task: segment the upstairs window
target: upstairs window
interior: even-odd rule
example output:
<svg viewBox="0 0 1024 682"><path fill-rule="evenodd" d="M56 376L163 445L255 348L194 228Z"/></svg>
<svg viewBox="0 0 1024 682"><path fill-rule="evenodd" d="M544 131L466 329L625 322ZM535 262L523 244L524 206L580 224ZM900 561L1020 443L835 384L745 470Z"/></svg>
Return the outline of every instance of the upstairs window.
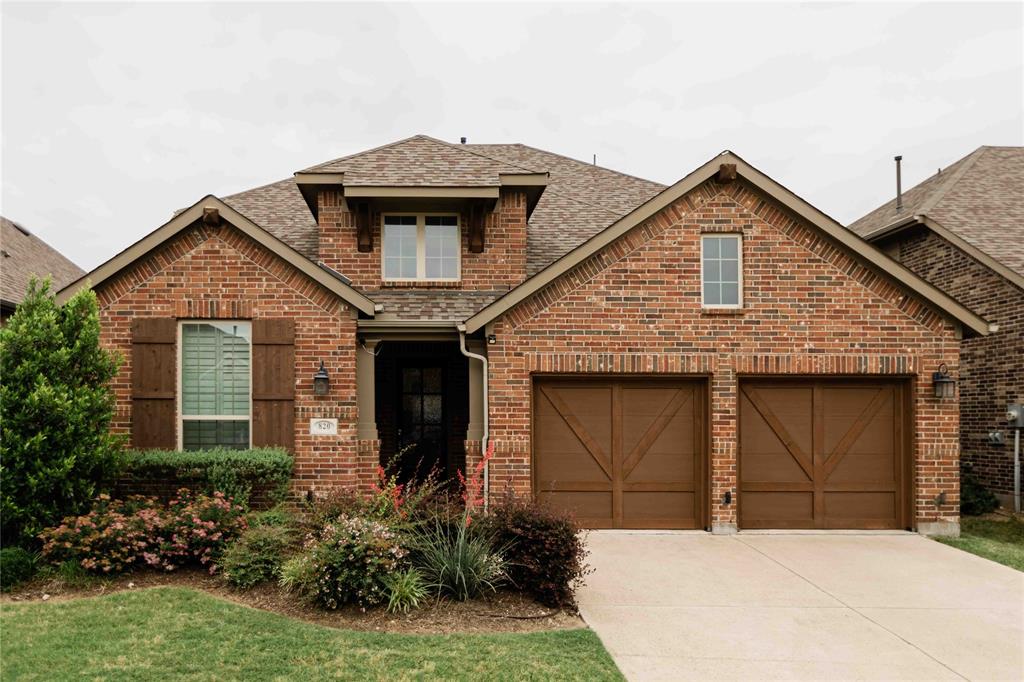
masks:
<svg viewBox="0 0 1024 682"><path fill-rule="evenodd" d="M708 308L739 308L742 304L742 249L741 234L701 235L702 305Z"/></svg>
<svg viewBox="0 0 1024 682"><path fill-rule="evenodd" d="M454 215L385 215L383 221L382 275L385 280L414 280L457 281L460 276L460 235L458 217Z"/></svg>
<svg viewBox="0 0 1024 682"><path fill-rule="evenodd" d="M219 447L243 449L250 447L251 365L251 326L249 322L218 321L214 322L186 322L181 324L180 392L180 442L183 450L192 450Z"/></svg>

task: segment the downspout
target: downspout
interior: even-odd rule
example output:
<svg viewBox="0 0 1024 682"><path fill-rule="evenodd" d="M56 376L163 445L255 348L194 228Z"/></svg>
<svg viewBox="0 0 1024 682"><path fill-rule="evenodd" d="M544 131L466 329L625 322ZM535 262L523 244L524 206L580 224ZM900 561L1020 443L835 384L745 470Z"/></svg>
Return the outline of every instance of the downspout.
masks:
<svg viewBox="0 0 1024 682"><path fill-rule="evenodd" d="M482 456L486 457L489 440L489 413L488 390L489 379L488 370L488 361L486 356L468 351L466 344L466 330L465 325L458 325L460 345L460 351L465 357L478 360L482 363L482 385L483 423L481 449ZM485 460L483 471L483 499L485 512L489 506L489 461Z"/></svg>

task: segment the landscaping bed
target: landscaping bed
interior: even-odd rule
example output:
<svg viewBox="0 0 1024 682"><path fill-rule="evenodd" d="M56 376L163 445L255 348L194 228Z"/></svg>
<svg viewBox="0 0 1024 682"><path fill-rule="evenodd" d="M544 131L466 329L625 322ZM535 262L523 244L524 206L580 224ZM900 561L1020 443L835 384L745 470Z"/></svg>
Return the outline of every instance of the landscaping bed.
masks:
<svg viewBox="0 0 1024 682"><path fill-rule="evenodd" d="M384 680L439 679L475 680L482 679L622 680L620 673L594 633L585 629L562 629L545 632L426 635L336 630L241 606L195 590L164 587L128 590L96 598L42 603L14 603L7 597L0 615L4 636L4 679L30 680L97 679L377 679Z"/></svg>
<svg viewBox="0 0 1024 682"><path fill-rule="evenodd" d="M573 594L587 572L585 542L571 517L534 501L506 495L485 505L480 474L492 452L455 486L429 477L424 481L402 483L380 466L376 482L366 490L340 490L322 497L280 503L269 509L249 510L251 486L240 487L240 471L250 472L272 453L185 453L179 458L190 470L219 468L216 478L235 495L210 485L198 493L182 488L170 500L140 496L117 498L101 493L82 514L67 517L37 535L37 550L11 546L0 551L0 584L9 603L37 601L56 602L162 586L193 588L236 603L324 625L355 630L433 633L468 632L520 632L580 627ZM160 468L177 461L170 453L146 454Z"/></svg>
<svg viewBox="0 0 1024 682"><path fill-rule="evenodd" d="M432 600L406 614L388 612L382 609L364 611L354 605L335 610L324 610L293 594L282 591L274 583L265 583L246 590L231 588L220 576L212 575L205 569L184 568L170 573L145 570L108 577L79 577L70 583L59 576L42 577L20 585L0 597L0 605L4 609L15 605L35 603L56 603L164 587L193 589L241 605L328 627L364 631L430 634L508 632L534 632L585 627L583 621L573 612L541 605L531 598L509 590L502 590L470 601Z"/></svg>

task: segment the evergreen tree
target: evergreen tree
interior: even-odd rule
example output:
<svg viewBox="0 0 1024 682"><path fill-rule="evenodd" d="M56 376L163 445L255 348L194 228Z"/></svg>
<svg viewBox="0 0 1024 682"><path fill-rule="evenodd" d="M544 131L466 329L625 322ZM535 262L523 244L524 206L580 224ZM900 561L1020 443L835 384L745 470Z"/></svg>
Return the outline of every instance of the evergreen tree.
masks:
<svg viewBox="0 0 1024 682"><path fill-rule="evenodd" d="M25 298L0 331L0 534L4 543L33 544L39 531L58 523L64 516L83 512L102 484L115 475L123 440L109 431L115 403L108 385L117 372L121 360L117 354L100 348L98 304L95 293L87 289L78 292L63 307L57 304L48 279L41 282L32 280Z"/></svg>

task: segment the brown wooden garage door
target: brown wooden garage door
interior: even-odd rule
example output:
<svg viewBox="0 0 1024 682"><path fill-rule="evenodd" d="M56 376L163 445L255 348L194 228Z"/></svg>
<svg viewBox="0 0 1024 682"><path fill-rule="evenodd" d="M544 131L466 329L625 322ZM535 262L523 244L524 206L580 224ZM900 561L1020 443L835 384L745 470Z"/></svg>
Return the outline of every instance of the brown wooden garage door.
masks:
<svg viewBox="0 0 1024 682"><path fill-rule="evenodd" d="M573 511L584 528L699 528L704 526L704 393L702 381L650 379L562 379L548 378L535 381L533 427L535 493L540 498Z"/></svg>
<svg viewBox="0 0 1024 682"><path fill-rule="evenodd" d="M826 380L779 381L747 380L740 383L739 523L741 528L903 528L909 526L908 417L904 382L892 381Z"/></svg>

